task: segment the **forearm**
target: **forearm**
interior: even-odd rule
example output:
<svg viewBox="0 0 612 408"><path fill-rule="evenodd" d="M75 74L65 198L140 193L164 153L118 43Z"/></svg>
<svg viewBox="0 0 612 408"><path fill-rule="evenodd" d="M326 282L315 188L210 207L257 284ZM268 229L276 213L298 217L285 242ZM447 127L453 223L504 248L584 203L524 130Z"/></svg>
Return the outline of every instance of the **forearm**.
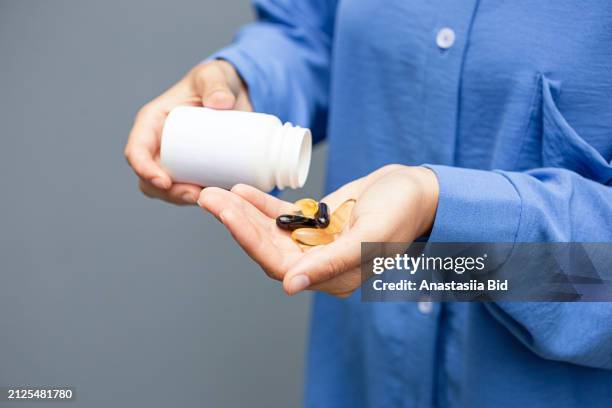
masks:
<svg viewBox="0 0 612 408"><path fill-rule="evenodd" d="M487 171L438 166L431 166L437 173L441 191L438 210L430 241L445 242L612 242L612 188L588 179L565 169L537 169L526 172ZM612 318L612 304L588 302L582 303L552 303L498 302L485 305L492 315L512 332L520 341L537 354L545 358L595 367L612 369L612 327L608 323Z"/></svg>

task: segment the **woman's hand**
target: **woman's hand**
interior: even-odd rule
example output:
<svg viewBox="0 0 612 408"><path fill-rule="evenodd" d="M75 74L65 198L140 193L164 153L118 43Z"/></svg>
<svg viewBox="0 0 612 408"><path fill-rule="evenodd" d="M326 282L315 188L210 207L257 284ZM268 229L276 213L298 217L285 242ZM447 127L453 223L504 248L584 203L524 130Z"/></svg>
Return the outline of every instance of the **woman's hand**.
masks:
<svg viewBox="0 0 612 408"><path fill-rule="evenodd" d="M435 174L427 168L389 165L344 186L321 200L327 203L332 211L347 199L357 199L348 225L334 242L302 251L286 231L279 229L275 223L276 216L294 211L294 205L278 199L247 185L237 185L230 191L214 188L203 189L198 204L213 214L225 225L238 243L264 270L271 278L283 281L283 287L288 294L294 294L307 288L326 292L341 297L348 296L361 285L361 242L409 242L428 233L433 224L438 203L438 184Z"/></svg>
<svg viewBox="0 0 612 408"><path fill-rule="evenodd" d="M158 163L162 128L167 115L172 108L181 105L205 106L216 109L231 109L252 111L246 86L232 65L226 61L218 60L196 66L182 79L164 93L142 107L136 116L124 153L128 162L138 176L141 191L149 197L162 199L175 204L195 204L202 187L180 183L173 183L170 177Z"/></svg>

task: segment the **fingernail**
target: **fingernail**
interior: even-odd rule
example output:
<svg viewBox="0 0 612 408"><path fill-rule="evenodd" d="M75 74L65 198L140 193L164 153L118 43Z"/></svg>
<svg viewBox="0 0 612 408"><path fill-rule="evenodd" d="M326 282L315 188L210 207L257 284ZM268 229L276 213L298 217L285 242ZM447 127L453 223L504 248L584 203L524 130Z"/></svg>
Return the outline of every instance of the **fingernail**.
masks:
<svg viewBox="0 0 612 408"><path fill-rule="evenodd" d="M151 182L157 188L165 190L170 187L167 182L163 179L159 177L152 179Z"/></svg>
<svg viewBox="0 0 612 408"><path fill-rule="evenodd" d="M189 193L186 193L182 195L182 197L183 201L189 204L195 204L196 202L195 196L193 194Z"/></svg>
<svg viewBox="0 0 612 408"><path fill-rule="evenodd" d="M289 283L288 288L289 293L291 294L295 294L302 291L307 288L310 284L310 280L308 276L301 274L303 275L298 275L292 278Z"/></svg>

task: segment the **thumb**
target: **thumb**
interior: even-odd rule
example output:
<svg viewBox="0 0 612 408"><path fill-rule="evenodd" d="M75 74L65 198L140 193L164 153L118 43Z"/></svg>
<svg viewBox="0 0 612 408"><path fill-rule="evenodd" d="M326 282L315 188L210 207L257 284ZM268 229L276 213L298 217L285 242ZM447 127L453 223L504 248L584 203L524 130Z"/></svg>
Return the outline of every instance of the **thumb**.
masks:
<svg viewBox="0 0 612 408"><path fill-rule="evenodd" d="M329 280L343 273L358 268L361 264L361 243L375 240L375 236L365 222L359 222L359 218L352 227L339 237L336 241L309 251L288 271L283 280L283 288L291 296L309 287Z"/></svg>
<svg viewBox="0 0 612 408"><path fill-rule="evenodd" d="M236 103L236 98L231 89L224 71L213 63L205 66L199 73L197 78L200 91L202 98L202 106L209 107L215 109L233 109Z"/></svg>

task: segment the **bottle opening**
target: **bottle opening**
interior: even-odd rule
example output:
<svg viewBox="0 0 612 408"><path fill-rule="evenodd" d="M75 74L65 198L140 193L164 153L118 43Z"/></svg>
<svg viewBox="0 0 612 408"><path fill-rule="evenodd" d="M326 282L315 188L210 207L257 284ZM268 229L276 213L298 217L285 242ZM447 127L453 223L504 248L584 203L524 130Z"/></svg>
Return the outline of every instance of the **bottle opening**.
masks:
<svg viewBox="0 0 612 408"><path fill-rule="evenodd" d="M301 188L306 181L310 167L312 144L312 137L309 129L292 126L290 123L286 123L283 127L280 139L279 161L275 175L276 187L282 190L286 187L293 188Z"/></svg>
<svg viewBox="0 0 612 408"><path fill-rule="evenodd" d="M297 188L301 188L305 183L307 179L309 171L311 159L312 143L310 131L307 129L303 129L305 130L304 135L301 142L300 147L298 162L297 184Z"/></svg>

